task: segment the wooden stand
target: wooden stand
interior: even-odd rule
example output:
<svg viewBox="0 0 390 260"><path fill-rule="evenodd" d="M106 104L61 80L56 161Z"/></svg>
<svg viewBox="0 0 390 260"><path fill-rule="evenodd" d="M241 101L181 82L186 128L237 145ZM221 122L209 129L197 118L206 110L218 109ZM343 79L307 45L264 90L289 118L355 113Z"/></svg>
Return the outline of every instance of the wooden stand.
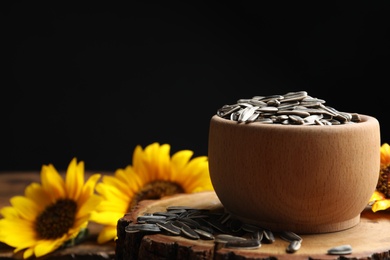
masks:
<svg viewBox="0 0 390 260"><path fill-rule="evenodd" d="M218 260L237 259L257 260L262 259L287 259L291 260L314 259L390 259L390 212L378 212L374 213L368 208L362 212L359 224L347 230L329 233L306 235L300 235L303 239L301 248L295 253L286 253L287 242L276 236L276 241L271 244L263 244L257 249L244 249L236 250L224 248L217 249L213 240L192 240L179 236L170 236L161 234L125 233L125 227L132 222L136 223L137 217L146 213L151 213L159 211L165 211L167 206L189 206L202 209L223 210L223 206L214 192L204 192L196 194L181 194L154 201L143 201L132 211L118 221L118 238L116 250L116 259L214 259ZM352 245L353 250L352 254L344 255L328 255L327 250L333 247L346 244Z"/></svg>

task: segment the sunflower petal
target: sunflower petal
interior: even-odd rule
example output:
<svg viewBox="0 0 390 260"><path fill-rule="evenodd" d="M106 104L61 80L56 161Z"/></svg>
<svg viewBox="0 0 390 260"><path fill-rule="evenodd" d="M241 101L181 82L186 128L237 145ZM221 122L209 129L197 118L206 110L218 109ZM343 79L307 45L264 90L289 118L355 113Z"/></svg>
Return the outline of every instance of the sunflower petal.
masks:
<svg viewBox="0 0 390 260"><path fill-rule="evenodd" d="M15 196L10 199L11 204L22 218L32 221L34 221L36 216L34 213L38 212L40 208L37 203L33 201L28 198L21 196Z"/></svg>
<svg viewBox="0 0 390 260"><path fill-rule="evenodd" d="M385 199L385 195L383 193L376 190L372 195L369 201L369 203L370 203L380 200Z"/></svg>
<svg viewBox="0 0 390 260"><path fill-rule="evenodd" d="M25 192L25 196L33 201L35 201L39 202L38 205L42 210L42 206L43 207L50 204L51 202L51 200L50 195L48 195L39 183L31 183L30 185L26 187Z"/></svg>
<svg viewBox="0 0 390 260"><path fill-rule="evenodd" d="M6 206L4 207L0 210L0 214L5 218L10 219L17 218L19 216L16 209L13 207L10 206Z"/></svg>
<svg viewBox="0 0 390 260"><path fill-rule="evenodd" d="M58 248L65 242L64 239L61 239L57 240L42 240L35 246L34 251L35 256L40 257L41 257L51 252L52 252Z"/></svg>
<svg viewBox="0 0 390 260"><path fill-rule="evenodd" d="M86 202L82 204L77 213L76 218L79 218L83 216L87 215L91 212L95 210L98 205L102 202L102 198L100 196L96 195L91 195Z"/></svg>
<svg viewBox="0 0 390 260"><path fill-rule="evenodd" d="M127 184L126 183L121 181L118 177L112 176L104 176L103 179L103 183L106 185L113 186L120 190L123 194L124 193L129 189Z"/></svg>
<svg viewBox="0 0 390 260"><path fill-rule="evenodd" d="M113 226L105 226L99 234L98 237L97 242L101 244L111 241L113 238L114 236L115 240L117 235L117 230L115 225Z"/></svg>
<svg viewBox="0 0 390 260"><path fill-rule="evenodd" d="M34 252L33 248L30 248L26 249L23 253L23 258L26 259L31 258L33 256ZM15 252L17 252L16 249Z"/></svg>
<svg viewBox="0 0 390 260"><path fill-rule="evenodd" d="M35 235L28 221L23 220L19 219L13 219L11 220L6 218L0 220L0 241L9 245L17 248L24 249L24 248L35 244L34 239L33 239ZM23 233L23 236L19 235Z"/></svg>
<svg viewBox="0 0 390 260"><path fill-rule="evenodd" d="M171 160L174 165L179 169L181 169L185 167L186 165L190 160L193 155L193 151L187 150L183 150L177 152L173 155Z"/></svg>
<svg viewBox="0 0 390 260"><path fill-rule="evenodd" d="M127 211L130 201L125 201L121 198L114 198L111 200L104 200L98 205L97 210L99 211L103 211L118 212L122 213Z"/></svg>
<svg viewBox="0 0 390 260"><path fill-rule="evenodd" d="M91 221L92 221L105 225L116 225L118 220L124 216L124 214L120 212L111 212L105 211L107 212L92 212L91 215Z"/></svg>
<svg viewBox="0 0 390 260"><path fill-rule="evenodd" d="M65 183L68 197L72 199L77 200L81 192L82 188L84 184L84 162L82 161L81 160L78 164L76 158L73 158L70 163L67 170L66 175L66 179Z"/></svg>
<svg viewBox="0 0 390 260"><path fill-rule="evenodd" d="M96 185L99 180L101 176L101 174L94 174L90 176L82 189L82 191L78 199L78 203L81 204L85 204L88 199L88 198L94 194Z"/></svg>
<svg viewBox="0 0 390 260"><path fill-rule="evenodd" d="M135 193L148 181L145 179L143 179L141 175L137 174L131 166L128 166L124 169L120 169L116 170L114 177L115 178L122 182L126 185L127 189L126 191L132 191L130 192ZM103 182L105 182L104 179Z"/></svg>
<svg viewBox="0 0 390 260"><path fill-rule="evenodd" d="M65 197L65 193L64 180L54 167L53 165L49 164L50 165L45 165L42 167L41 174L41 178L42 188L45 190L49 197L51 202L54 202L56 198L61 197Z"/></svg>
<svg viewBox="0 0 390 260"><path fill-rule="evenodd" d="M382 199L384 200L379 200L375 202L372 206L372 211L375 212L382 210L386 210L386 209L390 208L390 199Z"/></svg>

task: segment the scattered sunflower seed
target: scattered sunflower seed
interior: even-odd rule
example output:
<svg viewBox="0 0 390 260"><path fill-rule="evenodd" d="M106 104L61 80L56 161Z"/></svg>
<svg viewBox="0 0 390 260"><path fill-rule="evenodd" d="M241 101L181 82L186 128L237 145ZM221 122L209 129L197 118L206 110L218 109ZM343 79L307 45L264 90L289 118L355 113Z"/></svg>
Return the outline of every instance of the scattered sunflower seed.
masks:
<svg viewBox="0 0 390 260"><path fill-rule="evenodd" d="M215 212L204 209L199 209L183 206L169 206L165 212L146 213L142 216L138 216L136 223L131 223L124 229L128 233L145 232L160 233L177 236L178 235L195 240L199 239L214 240L217 248L252 249L260 248L263 242L269 244L273 243L275 239L273 232L258 226L251 224L244 223L226 212ZM301 246L302 238L295 233L286 231L281 233L282 238L290 242L290 244L286 250L287 252L292 253L298 250Z"/></svg>
<svg viewBox="0 0 390 260"><path fill-rule="evenodd" d="M225 244L226 249L227 248L236 249L256 249L260 247L261 247L261 243L259 240L255 239L246 239L244 240L230 241Z"/></svg>
<svg viewBox="0 0 390 260"><path fill-rule="evenodd" d="M173 225L172 222L165 222L161 223L156 223L156 224L161 230L165 230L166 231L170 234L175 235L180 235L181 233L181 229L176 226Z"/></svg>
<svg viewBox="0 0 390 260"><path fill-rule="evenodd" d="M172 222L172 226L173 225L181 229L182 234L187 237L191 239L198 239L200 238L199 234L195 231L189 226L183 222L179 221L180 220L176 220Z"/></svg>
<svg viewBox="0 0 390 260"><path fill-rule="evenodd" d="M134 233L142 231L145 232L159 232L162 230L155 224L150 224L144 223L138 224L130 223L129 225L125 227L125 231L128 233Z"/></svg>
<svg viewBox="0 0 390 260"><path fill-rule="evenodd" d="M351 254L352 252L352 246L347 244L346 245L342 245L331 248L327 251L328 254L333 255L342 255Z"/></svg>
<svg viewBox="0 0 390 260"><path fill-rule="evenodd" d="M166 216L156 215L146 215L144 216L140 216L137 218L137 222L140 223L150 223L162 221L165 221L167 217Z"/></svg>
<svg viewBox="0 0 390 260"><path fill-rule="evenodd" d="M293 242L292 240L288 246L287 245L286 252L289 253L293 253L297 251L301 248L301 241L297 240L293 240Z"/></svg>
<svg viewBox="0 0 390 260"><path fill-rule="evenodd" d="M269 230L263 230L263 235L265 236L263 236L266 240L268 243L272 243L275 242L275 238L273 232Z"/></svg>
<svg viewBox="0 0 390 260"><path fill-rule="evenodd" d="M300 236L293 232L289 231L283 231L282 233L281 231L280 237L284 240L290 242L294 241L298 241L302 242L303 239Z"/></svg>
<svg viewBox="0 0 390 260"><path fill-rule="evenodd" d="M199 234L199 236L203 238L204 239L208 239L212 240L215 239L214 235L210 232L206 231L202 229L195 228L194 231Z"/></svg>
<svg viewBox="0 0 390 260"><path fill-rule="evenodd" d="M248 239L239 236L235 236L227 234L220 234L216 236L215 237L215 241L221 243L234 242L241 241L245 241Z"/></svg>

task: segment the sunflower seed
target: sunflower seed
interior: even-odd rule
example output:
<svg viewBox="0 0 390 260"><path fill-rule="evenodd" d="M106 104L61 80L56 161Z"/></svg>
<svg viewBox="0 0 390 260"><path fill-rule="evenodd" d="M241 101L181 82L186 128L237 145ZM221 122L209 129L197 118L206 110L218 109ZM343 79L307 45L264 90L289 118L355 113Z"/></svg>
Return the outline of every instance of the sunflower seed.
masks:
<svg viewBox="0 0 390 260"><path fill-rule="evenodd" d="M156 212L151 215L156 216L163 216L167 218L165 219L173 219L177 218L177 214L173 213L165 212Z"/></svg>
<svg viewBox="0 0 390 260"><path fill-rule="evenodd" d="M295 233L290 231L283 231L282 233L281 231L280 237L284 240L289 242L298 241L302 242L302 237L301 237Z"/></svg>
<svg viewBox="0 0 390 260"><path fill-rule="evenodd" d="M180 221L176 220L172 222L172 225L176 226L181 229L182 233L187 237L193 239L199 239L200 237L198 233L193 230L193 229L184 223Z"/></svg>
<svg viewBox="0 0 390 260"><path fill-rule="evenodd" d="M257 118L259 119L255 120L255 122L265 124L270 124L274 123L272 119L268 118Z"/></svg>
<svg viewBox="0 0 390 260"><path fill-rule="evenodd" d="M295 115L301 117L306 117L310 116L310 113L302 109L294 109L296 108L289 110L282 110L276 111L278 112L275 114L279 115L277 114L284 115Z"/></svg>
<svg viewBox="0 0 390 260"><path fill-rule="evenodd" d="M148 223L142 224L136 224L132 223L125 227L125 231L128 233L134 233L142 231L145 232L159 232L162 230L155 224L146 224Z"/></svg>
<svg viewBox="0 0 390 260"><path fill-rule="evenodd" d="M247 101L248 103L254 105L252 106L264 107L262 106L267 106L268 104L266 102L254 99L253 97L252 99L250 99Z"/></svg>
<svg viewBox="0 0 390 260"><path fill-rule="evenodd" d="M285 94L283 99L281 99L281 102L285 102L292 101L301 100L307 97L307 92L305 91L300 91L296 92L290 92Z"/></svg>
<svg viewBox="0 0 390 260"><path fill-rule="evenodd" d="M271 96L266 96L259 99L258 100L265 102L267 102L271 100L280 100L284 99L284 96L280 95L269 95Z"/></svg>
<svg viewBox="0 0 390 260"><path fill-rule="evenodd" d="M207 219L206 221L210 226L214 228L220 232L225 233L230 233L230 230L224 225L217 220L215 219L210 218L212 219Z"/></svg>
<svg viewBox="0 0 390 260"><path fill-rule="evenodd" d="M228 222L228 226L231 231L236 233L237 232L241 231L242 229L242 222L240 220L236 219L232 219Z"/></svg>
<svg viewBox="0 0 390 260"><path fill-rule="evenodd" d="M247 122L253 122L259 117L260 113L259 113L255 111L246 121Z"/></svg>
<svg viewBox="0 0 390 260"><path fill-rule="evenodd" d="M197 233L202 237L206 239L210 239L210 240L214 239L214 235L210 232L203 230L205 229L196 228L193 230Z"/></svg>
<svg viewBox="0 0 390 260"><path fill-rule="evenodd" d="M181 233L181 229L173 225L172 222L166 222L162 223L156 223L157 226L161 229L166 231L171 234L176 235L180 235Z"/></svg>
<svg viewBox="0 0 390 260"><path fill-rule="evenodd" d="M304 124L317 124L317 122L321 122L319 120L323 118L323 115L314 114L309 116L308 116L304 118Z"/></svg>
<svg viewBox="0 0 390 260"><path fill-rule="evenodd" d="M232 114L233 113L239 110L240 110L240 106L238 105L234 105L236 106L225 106L220 110L218 111L218 115L222 117L225 117Z"/></svg>
<svg viewBox="0 0 390 260"><path fill-rule="evenodd" d="M144 223L148 222L149 223L153 223L155 221L159 221L166 220L167 217L166 216L156 215L146 215L144 216L140 216L137 218L137 222L140 223Z"/></svg>
<svg viewBox="0 0 390 260"><path fill-rule="evenodd" d="M280 110L276 107L272 106L268 106L266 107L262 107L257 109L257 111L267 113L273 112L277 112Z"/></svg>
<svg viewBox="0 0 390 260"><path fill-rule="evenodd" d="M296 124L303 125L305 122L303 118L297 115L290 114L289 117L290 121L292 124Z"/></svg>
<svg viewBox="0 0 390 260"><path fill-rule="evenodd" d="M262 230L259 230L252 232L252 238L256 239L260 241L262 241L262 240L264 236L264 232Z"/></svg>
<svg viewBox="0 0 390 260"><path fill-rule="evenodd" d="M230 219L231 215L228 213L224 213L221 217L220 219L219 217L219 221L223 224L224 224Z"/></svg>
<svg viewBox="0 0 390 260"><path fill-rule="evenodd" d="M293 253L297 251L301 248L301 241L296 240L292 240L294 241L291 241L289 245L287 246L286 251L288 253Z"/></svg>
<svg viewBox="0 0 390 260"><path fill-rule="evenodd" d="M281 103L278 107L279 110L287 110L296 108L300 103L297 101L293 101L291 102L287 102Z"/></svg>
<svg viewBox="0 0 390 260"><path fill-rule="evenodd" d="M196 228L193 229L199 229L209 233L214 234L215 232L215 231L212 227L203 225L200 223L199 222L200 226Z"/></svg>
<svg viewBox="0 0 390 260"><path fill-rule="evenodd" d="M342 245L331 248L327 251L328 254L333 255L340 255L351 254L352 252L352 246L348 244L344 245Z"/></svg>
<svg viewBox="0 0 390 260"><path fill-rule="evenodd" d="M228 241L225 245L224 247L226 248L237 249L256 249L260 247L261 247L261 243L259 240L255 239L246 239L246 240Z"/></svg>
<svg viewBox="0 0 390 260"><path fill-rule="evenodd" d="M257 109L261 109L259 107L255 106L253 107L246 107L245 109L241 110L238 120L238 122L244 122L248 120L250 118L251 118L253 114L254 114Z"/></svg>
<svg viewBox="0 0 390 260"><path fill-rule="evenodd" d="M275 242L275 238L273 232L269 230L263 230L263 233L264 237L268 243L272 243Z"/></svg>
<svg viewBox="0 0 390 260"><path fill-rule="evenodd" d="M200 228L200 224L196 220L186 217L181 217L180 216L179 221L187 225L192 228Z"/></svg>
<svg viewBox="0 0 390 260"><path fill-rule="evenodd" d="M242 225L242 229L248 232L254 232L259 231L263 232L264 231L260 228L254 225L246 223L243 223Z"/></svg>
<svg viewBox="0 0 390 260"><path fill-rule="evenodd" d="M242 241L246 241L247 239L242 237L230 235L228 234L220 234L215 236L215 241L221 243L233 242Z"/></svg>

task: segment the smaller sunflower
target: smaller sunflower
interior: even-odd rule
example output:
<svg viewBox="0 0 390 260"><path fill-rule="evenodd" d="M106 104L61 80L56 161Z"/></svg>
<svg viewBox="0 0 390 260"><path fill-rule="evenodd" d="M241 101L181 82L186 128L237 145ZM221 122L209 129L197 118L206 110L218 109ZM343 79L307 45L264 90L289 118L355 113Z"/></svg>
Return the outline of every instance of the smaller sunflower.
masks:
<svg viewBox="0 0 390 260"><path fill-rule="evenodd" d="M370 199L369 205L370 205L373 212L390 208L390 148L389 144L385 143L380 147L380 168L378 181L375 192L373 194Z"/></svg>
<svg viewBox="0 0 390 260"><path fill-rule="evenodd" d="M73 158L67 169L65 181L52 164L47 165L43 165L40 173L41 183L31 183L26 187L24 196L15 196L10 199L11 206L4 207L0 210L0 214L4 217L0 219L0 241L14 248L14 253L24 250L22 258L26 259L34 256L39 257L46 255L65 245L72 245L75 239L86 230L91 212L96 208L101 201L100 197L94 193L96 184L100 178L100 174L93 174L84 184L84 164L81 160L78 164L76 158Z"/></svg>
<svg viewBox="0 0 390 260"><path fill-rule="evenodd" d="M213 187L210 179L208 165L208 156L201 156L191 159L194 151L186 150L179 151L170 158L170 145L166 144L152 143L143 150L138 144L135 149L133 155L133 166L130 165L123 169L118 169L113 176L103 176L102 182L97 185L96 190L104 199L95 212L91 215L91 221L105 225L104 226L98 237L98 243L104 243L116 239L117 235L117 230L116 228L118 220L131 210L139 201L149 199L159 199L165 196L181 193L190 193L213 190Z"/></svg>

